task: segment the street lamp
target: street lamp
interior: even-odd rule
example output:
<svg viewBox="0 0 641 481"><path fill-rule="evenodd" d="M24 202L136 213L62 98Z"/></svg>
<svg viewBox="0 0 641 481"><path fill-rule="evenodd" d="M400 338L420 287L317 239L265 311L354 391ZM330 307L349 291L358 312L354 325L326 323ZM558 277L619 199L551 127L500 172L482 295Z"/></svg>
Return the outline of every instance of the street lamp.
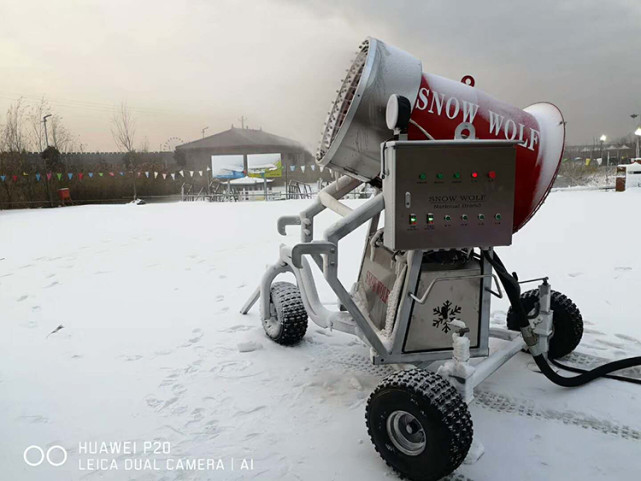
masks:
<svg viewBox="0 0 641 481"><path fill-rule="evenodd" d="M52 116L52 114L48 114L43 117L43 119L44 127L46 143L46 147L49 147L47 129L47 119Z"/></svg>
<svg viewBox="0 0 641 481"><path fill-rule="evenodd" d="M49 183L49 178L46 174L47 174L47 167L48 169L46 158L43 157L43 162L45 170L45 182L47 191L47 195L49 200L50 207L53 207L53 203ZM52 114L48 114L43 117L46 144L46 148L49 148L47 129L47 119L52 116Z"/></svg>
<svg viewBox="0 0 641 481"><path fill-rule="evenodd" d="M607 136L604 134L600 136L599 141L600 139L601 161L601 165L603 162L603 153L604 143L607 139Z"/></svg>
<svg viewBox="0 0 641 481"><path fill-rule="evenodd" d="M640 153L640 149L639 140L641 136L641 126L639 126L634 133L636 136L636 157L637 161L641 156Z"/></svg>

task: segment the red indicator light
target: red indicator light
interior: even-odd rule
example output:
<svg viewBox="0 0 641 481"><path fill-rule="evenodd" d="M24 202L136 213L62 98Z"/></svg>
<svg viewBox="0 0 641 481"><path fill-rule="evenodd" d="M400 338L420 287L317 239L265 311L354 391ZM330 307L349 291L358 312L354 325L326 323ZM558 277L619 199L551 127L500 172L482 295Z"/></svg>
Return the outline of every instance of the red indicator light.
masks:
<svg viewBox="0 0 641 481"><path fill-rule="evenodd" d="M494 179L496 178L496 173L495 171L491 171L488 173L488 177L493 180Z"/></svg>
<svg viewBox="0 0 641 481"><path fill-rule="evenodd" d="M473 177L471 178L478 178L478 172L472 172L471 176Z"/></svg>

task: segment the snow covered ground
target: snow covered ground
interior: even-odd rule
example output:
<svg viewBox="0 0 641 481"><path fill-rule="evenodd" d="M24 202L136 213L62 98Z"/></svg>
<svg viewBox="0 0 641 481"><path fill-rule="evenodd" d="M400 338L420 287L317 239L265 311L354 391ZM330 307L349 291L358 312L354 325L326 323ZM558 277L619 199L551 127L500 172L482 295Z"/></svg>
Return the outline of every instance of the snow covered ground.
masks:
<svg viewBox="0 0 641 481"><path fill-rule="evenodd" d="M299 239L295 227L285 239L276 233L276 217L300 211L307 201L265 203L90 206L0 212L0 478L10 480L228 480L243 479L327 481L396 479L371 446L364 423L364 404L370 392L393 368L370 366L366 348L356 338L310 326L304 342L288 349L270 342L262 332L256 308L245 317L237 311L256 285L265 265L276 260L278 244ZM486 448L479 462L459 468L452 480L638 480L641 469L641 386L604 379L574 391L557 387L533 370L529 356L522 352L482 385L471 408L477 438ZM641 354L639 219L641 192L555 191L531 223L515 236L513 247L499 249L505 263L523 278L549 274L553 288L571 296L583 313L587 331L578 351L610 359ZM340 271L347 285L355 278L363 241L363 232L347 238L341 245ZM31 444L46 449L60 444L69 454L63 466L27 466L22 455ZM89 442L136 441L135 454L91 454ZM218 458L215 471L168 470L196 458ZM493 305L492 323L504 324L506 303ZM129 460L150 461L145 471L128 471ZM35 464L40 459L38 448L31 448L26 459ZM323 301L335 303L329 288L322 287ZM50 452L54 465L62 460L60 448ZM319 219L322 227L336 218L328 212ZM243 343L254 343L255 350L240 353ZM144 445L155 440L169 444Z"/></svg>

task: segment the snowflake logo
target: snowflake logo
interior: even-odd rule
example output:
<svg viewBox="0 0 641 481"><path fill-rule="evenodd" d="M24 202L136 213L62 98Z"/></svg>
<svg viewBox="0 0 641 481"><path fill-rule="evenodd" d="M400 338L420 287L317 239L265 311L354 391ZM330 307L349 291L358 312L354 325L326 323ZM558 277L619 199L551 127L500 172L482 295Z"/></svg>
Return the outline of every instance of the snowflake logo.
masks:
<svg viewBox="0 0 641 481"><path fill-rule="evenodd" d="M444 333L448 333L451 329L448 322L455 320L457 316L461 311L461 307L453 304L448 300L443 303L441 307L433 309L433 315L435 316L433 320L433 326L441 329Z"/></svg>

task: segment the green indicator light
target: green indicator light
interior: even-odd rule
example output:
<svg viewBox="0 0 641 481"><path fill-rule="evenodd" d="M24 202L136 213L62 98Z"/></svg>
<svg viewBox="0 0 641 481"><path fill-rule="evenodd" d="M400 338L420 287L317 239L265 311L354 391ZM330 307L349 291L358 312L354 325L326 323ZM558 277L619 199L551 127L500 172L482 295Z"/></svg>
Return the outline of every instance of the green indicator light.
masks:
<svg viewBox="0 0 641 481"><path fill-rule="evenodd" d="M414 214L410 214L409 219L410 226L411 225L416 225L417 221L417 216Z"/></svg>
<svg viewBox="0 0 641 481"><path fill-rule="evenodd" d="M453 177L456 179L460 179L461 175L459 172L457 172L453 174Z"/></svg>
<svg viewBox="0 0 641 481"><path fill-rule="evenodd" d="M421 173L419 176L420 181L421 180L425 180L426 179L426 175L425 173Z"/></svg>
<svg viewBox="0 0 641 481"><path fill-rule="evenodd" d="M451 216L449 215L445 215L444 219L447 221L450 221L451 220Z"/></svg>
<svg viewBox="0 0 641 481"><path fill-rule="evenodd" d="M430 213L428 214L427 215L427 223L429 224L433 224L434 222L434 214Z"/></svg>
<svg viewBox="0 0 641 481"><path fill-rule="evenodd" d="M439 173L436 175L437 179L442 179L444 178L444 174L443 173Z"/></svg>
<svg viewBox="0 0 641 481"><path fill-rule="evenodd" d="M483 214L479 214L478 217L479 220L483 220L485 219L485 215Z"/></svg>
<svg viewBox="0 0 641 481"><path fill-rule="evenodd" d="M463 221L467 221L468 219L468 218L467 214L463 214L462 213L461 218Z"/></svg>
<svg viewBox="0 0 641 481"><path fill-rule="evenodd" d="M495 215L495 219L497 220L501 220L501 215L502 214L498 213Z"/></svg>

